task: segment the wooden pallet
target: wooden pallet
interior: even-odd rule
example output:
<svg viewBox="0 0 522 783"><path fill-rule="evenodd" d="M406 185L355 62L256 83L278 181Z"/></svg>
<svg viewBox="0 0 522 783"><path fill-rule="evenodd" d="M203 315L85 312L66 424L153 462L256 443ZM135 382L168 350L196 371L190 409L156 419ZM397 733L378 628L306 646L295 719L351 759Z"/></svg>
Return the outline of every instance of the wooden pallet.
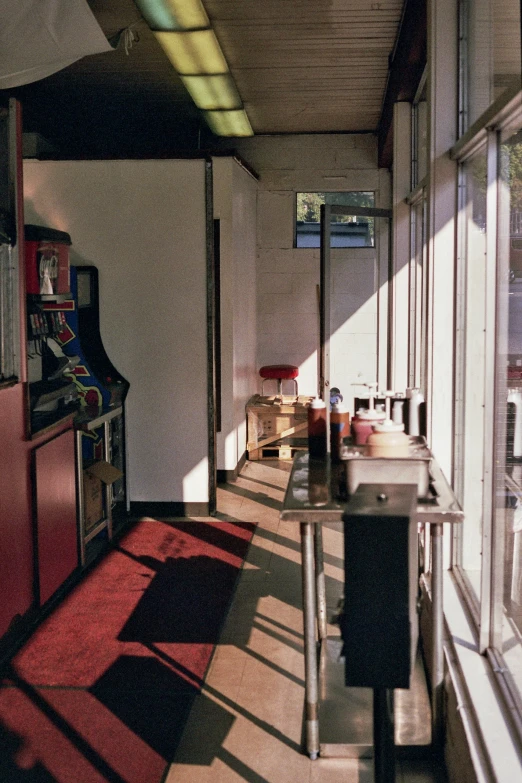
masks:
<svg viewBox="0 0 522 783"><path fill-rule="evenodd" d="M292 460L297 452L308 449L307 444L283 443L271 443L273 444L263 446L259 448L248 451L248 459L252 461L269 460Z"/></svg>

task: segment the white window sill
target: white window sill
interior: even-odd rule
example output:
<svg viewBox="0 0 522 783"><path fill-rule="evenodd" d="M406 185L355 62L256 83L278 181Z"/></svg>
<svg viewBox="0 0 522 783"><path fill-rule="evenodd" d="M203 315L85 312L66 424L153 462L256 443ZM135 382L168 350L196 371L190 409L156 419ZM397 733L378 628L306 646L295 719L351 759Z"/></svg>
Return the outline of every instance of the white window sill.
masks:
<svg viewBox="0 0 522 783"><path fill-rule="evenodd" d="M484 754L493 773L495 783L512 783L516 780L522 780L522 761L503 713L500 699L497 693L493 674L488 660L479 654L474 634L455 583L450 573L444 572L444 613L450 636L453 642L455 658L460 669L469 697L461 696L458 710L469 710L471 704L483 745L482 749L472 736L468 738L478 780L491 781L488 765L481 762ZM452 656L451 646L445 653Z"/></svg>

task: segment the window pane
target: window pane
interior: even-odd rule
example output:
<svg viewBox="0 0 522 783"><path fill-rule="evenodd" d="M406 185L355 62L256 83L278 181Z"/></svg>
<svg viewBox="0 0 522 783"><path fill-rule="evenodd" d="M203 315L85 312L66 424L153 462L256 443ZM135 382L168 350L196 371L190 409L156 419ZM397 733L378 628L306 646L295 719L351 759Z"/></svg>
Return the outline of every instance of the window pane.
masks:
<svg viewBox="0 0 522 783"><path fill-rule="evenodd" d="M296 228L295 247L320 247L320 208L322 204L347 206L374 207L374 192L353 192L324 193L318 192L296 194ZM332 216L331 227L331 247L374 247L374 218L353 216Z"/></svg>
<svg viewBox="0 0 522 783"><path fill-rule="evenodd" d="M422 181L427 173L427 160L428 156L427 137L428 124L427 101L427 87L425 82L418 99L413 106L413 131L412 164L412 189L415 189Z"/></svg>
<svg viewBox="0 0 522 783"><path fill-rule="evenodd" d="M464 131L490 106L515 80L520 79L521 62L520 15L520 0L470 0L463 4L467 43L467 54L464 65L466 83L463 94Z"/></svg>
<svg viewBox="0 0 522 783"><path fill-rule="evenodd" d="M458 307L459 338L458 355L456 428L459 444L459 452L456 456L456 487L465 515L465 523L462 527L459 561L464 570L476 599L480 599L480 587L483 505L484 416L485 336L486 243L486 153L485 149L463 165L461 172L461 241L463 259L458 289Z"/></svg>
<svg viewBox="0 0 522 783"><path fill-rule="evenodd" d="M426 245L426 200L424 192L422 198L411 208L411 245L412 253L410 262L409 279L410 296L409 303L409 350L408 385L413 388L426 388L425 365L427 313L427 304Z"/></svg>
<svg viewBox="0 0 522 783"><path fill-rule="evenodd" d="M504 658L519 690L522 694L522 420L522 131L510 136L501 146L500 159L499 223L498 261L499 269L498 299L499 303L496 386L497 394L496 414L498 431L496 446L497 463L505 468L499 469L494 524L494 535L502 556L494 562L495 578L502 583L502 598L497 600L496 625L500 626Z"/></svg>

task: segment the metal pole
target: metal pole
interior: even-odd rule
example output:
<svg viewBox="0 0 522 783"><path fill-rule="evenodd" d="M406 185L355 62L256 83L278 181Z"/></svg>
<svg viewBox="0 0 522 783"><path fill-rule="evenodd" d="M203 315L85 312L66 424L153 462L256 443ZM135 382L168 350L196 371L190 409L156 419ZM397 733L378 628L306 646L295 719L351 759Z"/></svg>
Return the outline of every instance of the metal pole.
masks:
<svg viewBox="0 0 522 783"><path fill-rule="evenodd" d="M327 621L326 598L325 577L324 568L323 545L322 528L321 524L314 525L315 563L316 592L317 608L317 619L319 639L326 639L327 635Z"/></svg>
<svg viewBox="0 0 522 783"><path fill-rule="evenodd" d="M318 692L318 676L316 626L316 599L314 557L314 536L313 523L305 523L300 523L303 585L303 611L305 667L305 710L306 744L307 752L312 760L317 759L319 752Z"/></svg>
<svg viewBox="0 0 522 783"><path fill-rule="evenodd" d="M85 546L85 526L84 503L83 470L82 447L82 430L76 429L76 464L77 486L78 529L78 533L80 557L80 565L85 565L85 559L86 555Z"/></svg>
<svg viewBox="0 0 522 783"><path fill-rule="evenodd" d="M106 509L108 539L112 540L113 533L112 514L112 484L106 484L105 487ZM110 424L109 420L106 420L103 425L104 429L104 458L108 463L112 463L111 445Z"/></svg>
<svg viewBox="0 0 522 783"><path fill-rule="evenodd" d="M373 727L374 749L374 783L395 783L395 754L394 731L394 689L376 688L373 692Z"/></svg>
<svg viewBox="0 0 522 783"><path fill-rule="evenodd" d="M441 746L443 736L443 715L442 711L443 701L444 662L443 657L443 525L439 523L431 525L432 568L431 574L432 612L432 661L431 684L432 734L432 745Z"/></svg>

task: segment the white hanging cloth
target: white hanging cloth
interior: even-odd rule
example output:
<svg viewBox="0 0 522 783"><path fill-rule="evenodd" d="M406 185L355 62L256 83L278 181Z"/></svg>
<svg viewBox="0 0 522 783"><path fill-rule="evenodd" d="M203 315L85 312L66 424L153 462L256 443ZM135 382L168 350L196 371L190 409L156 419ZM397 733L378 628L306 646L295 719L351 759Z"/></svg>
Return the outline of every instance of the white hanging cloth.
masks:
<svg viewBox="0 0 522 783"><path fill-rule="evenodd" d="M62 69L85 56L113 50L85 0L0 0L0 89L11 88L37 81Z"/></svg>

